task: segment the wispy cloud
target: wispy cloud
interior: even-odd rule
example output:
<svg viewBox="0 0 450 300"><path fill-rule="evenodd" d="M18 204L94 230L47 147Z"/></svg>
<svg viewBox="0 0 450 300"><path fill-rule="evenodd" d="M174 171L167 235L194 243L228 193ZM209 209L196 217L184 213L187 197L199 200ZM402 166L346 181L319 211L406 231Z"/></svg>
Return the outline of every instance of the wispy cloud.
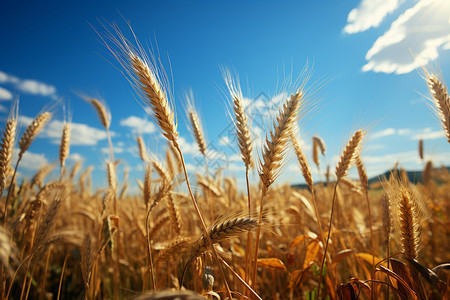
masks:
<svg viewBox="0 0 450 300"><path fill-rule="evenodd" d="M12 84L17 91L28 94L44 96L49 97L53 99L57 99L57 92L56 88L52 85L45 83L39 81L34 79L22 79L6 73L1 71L0 72L0 83L8 84Z"/></svg>
<svg viewBox="0 0 450 300"><path fill-rule="evenodd" d="M0 87L0 100L12 100L13 96L13 94L8 90L4 88Z"/></svg>
<svg viewBox="0 0 450 300"><path fill-rule="evenodd" d="M436 130L428 127L417 130L415 130L408 128L403 128L399 129L389 128L378 131L370 135L370 140L374 140L394 135L407 137L408 139L415 140L423 139L424 140L432 139L445 138L442 130Z"/></svg>
<svg viewBox="0 0 450 300"><path fill-rule="evenodd" d="M381 36L377 39L366 55L367 64L362 67L362 71L369 71L400 74L407 73L438 58L440 50L450 50L450 24L449 20L450 10L450 1L446 0L421 0L412 7L403 12L391 25L389 29Z"/></svg>
<svg viewBox="0 0 450 300"><path fill-rule="evenodd" d="M120 125L123 126L131 128L132 132L135 133L140 134L153 133L157 130L156 129L155 125L150 121L148 119L140 118L136 116L131 116L129 117L120 121Z"/></svg>
<svg viewBox="0 0 450 300"><path fill-rule="evenodd" d="M347 20L348 24L344 28L344 33L352 34L365 31L373 27L378 27L383 20L386 16L394 11L404 1L400 0L362 0L358 6L350 11L348 15Z"/></svg>

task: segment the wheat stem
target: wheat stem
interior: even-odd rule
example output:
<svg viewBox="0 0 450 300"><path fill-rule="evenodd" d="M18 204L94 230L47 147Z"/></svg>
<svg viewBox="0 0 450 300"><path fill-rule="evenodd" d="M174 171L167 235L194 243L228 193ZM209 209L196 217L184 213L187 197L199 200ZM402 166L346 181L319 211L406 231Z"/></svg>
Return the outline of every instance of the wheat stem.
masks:
<svg viewBox="0 0 450 300"><path fill-rule="evenodd" d="M222 276L224 281L227 293L230 299L232 299L231 291L230 290L225 274L220 264L218 256L208 232L207 228L199 208L196 200L193 194L190 186L189 179L186 168L183 155L178 143L174 145L178 151L183 168L184 173L186 182L188 188L189 194L193 204L198 217L201 223L204 234L207 239L212 253L214 257L217 262Z"/></svg>

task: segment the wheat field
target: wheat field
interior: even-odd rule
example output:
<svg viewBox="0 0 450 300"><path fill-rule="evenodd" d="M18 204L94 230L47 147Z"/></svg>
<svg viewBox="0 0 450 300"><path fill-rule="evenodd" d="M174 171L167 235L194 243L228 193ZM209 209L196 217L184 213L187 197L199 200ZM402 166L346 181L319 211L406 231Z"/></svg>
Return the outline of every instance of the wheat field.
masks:
<svg viewBox="0 0 450 300"><path fill-rule="evenodd" d="M68 121L64 126L59 147L59 165L45 165L29 180L17 180L21 158L52 117L52 111L42 112L20 135L17 129L18 103L13 105L3 131L0 154L1 226L0 235L0 299L318 299L449 299L450 237L450 175L447 167L434 167L432 161L426 162L420 181L412 182L404 169L393 166L390 176L369 182L361 152L367 133L365 128L354 130L343 146L337 165L322 169L326 181L314 182L311 173L312 163L319 167L320 157L326 155L326 140L316 135L313 139L313 161L307 161L297 124L306 111L305 88L303 83L284 101L265 135L264 143L255 157L249 119L238 80L225 70L223 77L229 93L229 102L246 182L245 189L240 188L235 179L208 169L207 145L201 116L186 94L187 108L194 138L205 161L203 170L196 175L187 171L177 125L177 118L163 74L138 44L134 45L119 32L114 30L102 38L144 105L167 141L167 153L148 153L145 139L137 136L136 145L145 170L137 194L127 193L129 183L125 174L118 181L117 167L121 162L114 159L114 149L109 129L111 117L106 103L88 96L81 96L91 104L107 134L109 143L109 159L105 163L108 186L93 190L90 168L83 169L79 163L69 170L65 163L70 151L71 127ZM424 77L445 135L450 143L450 100L444 79L425 69ZM306 183L304 188L293 187L279 180L286 166L287 152L292 152ZM259 182L249 183L250 172L259 174ZM359 179L349 179L350 168L356 168ZM46 176L58 167L60 176L56 179ZM419 141L419 155L423 159L423 142ZM19 152L17 162L11 159L14 150ZM192 185L202 188L193 190Z"/></svg>

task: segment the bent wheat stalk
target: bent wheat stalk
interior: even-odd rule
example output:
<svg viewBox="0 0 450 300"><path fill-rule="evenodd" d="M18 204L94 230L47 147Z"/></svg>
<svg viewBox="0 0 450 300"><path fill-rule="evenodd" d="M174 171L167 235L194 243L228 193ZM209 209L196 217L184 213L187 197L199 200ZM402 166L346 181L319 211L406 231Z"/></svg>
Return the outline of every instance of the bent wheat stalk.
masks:
<svg viewBox="0 0 450 300"><path fill-rule="evenodd" d="M278 176L283 166L283 157L287 150L287 144L292 132L295 128L294 124L297 122L300 109L304 102L302 101L303 93L300 88L295 94L291 95L290 99L285 103L273 123L274 127L273 132L270 132L270 140L267 136L263 149L262 160L260 158L259 174L263 187L261 197L259 216L259 222L262 222L263 208L264 201L268 190L270 186ZM252 289L255 285L257 268L257 262L261 228L258 227L255 243L255 253L253 257Z"/></svg>
<svg viewBox="0 0 450 300"><path fill-rule="evenodd" d="M105 41L105 45L124 68L129 77L131 83L136 90L140 95L143 103L149 107L153 113L153 117L155 121L159 126L163 135L171 142L178 152L180 157L190 197L194 206L197 215L200 221L204 233L208 239L211 250L221 272L229 298L232 299L231 292L227 281L213 244L210 239L207 228L200 210L191 189L187 172L181 148L178 142L178 135L176 119L173 111L169 102L166 90L160 82L160 77L155 65L143 58L145 57L143 53L139 54L135 49L117 28L114 28L118 38L115 37L111 34L109 38L112 45ZM119 48L117 52L111 48L114 45Z"/></svg>
<svg viewBox="0 0 450 300"><path fill-rule="evenodd" d="M334 188L331 209L328 231L324 253L320 269L320 274L318 292L318 299L320 299L320 290L323 274L323 269L328 248L329 241L331 232L332 222L333 218L334 206L338 184L341 179L346 176L352 164L359 153L360 149L360 146L365 134L365 130L359 129L361 130L356 131L350 139L345 148L336 167L335 173L337 178ZM331 260L329 263L331 264Z"/></svg>

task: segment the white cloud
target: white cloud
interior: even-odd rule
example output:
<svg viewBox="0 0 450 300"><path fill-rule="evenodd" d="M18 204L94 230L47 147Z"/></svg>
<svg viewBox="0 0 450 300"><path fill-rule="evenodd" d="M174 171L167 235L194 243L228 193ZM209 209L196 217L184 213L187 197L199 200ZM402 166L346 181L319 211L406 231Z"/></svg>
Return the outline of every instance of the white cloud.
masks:
<svg viewBox="0 0 450 300"><path fill-rule="evenodd" d="M449 48L450 44L450 24L449 20L450 10L450 1L446 0L421 0L411 8L408 9L395 20L387 31L377 39L366 55L367 64L362 67L362 71L369 71L400 74L407 73L438 58L439 54L439 50L445 50Z"/></svg>
<svg viewBox="0 0 450 300"><path fill-rule="evenodd" d="M71 123L71 132L70 145L97 145L98 141L103 140L107 138L106 131L101 129L94 128L82 123ZM62 131L64 126L64 122L57 120L53 120L47 125L39 135L43 137L52 139L52 143L59 144L61 139ZM19 116L19 120L24 126L28 126L34 119L26 116ZM111 134L113 136L116 134L112 131Z"/></svg>
<svg viewBox="0 0 450 300"><path fill-rule="evenodd" d="M389 136L395 135L400 136L404 136L408 138L413 140L424 139L435 139L443 137L443 132L434 130L428 127L421 129L415 130L408 128L401 128L399 129L389 128L378 131L370 135L370 140L373 140Z"/></svg>
<svg viewBox="0 0 450 300"><path fill-rule="evenodd" d="M352 34L364 31L373 27L378 27L387 14L391 13L404 1L396 0L362 0L356 8L352 9L348 15L347 20L348 24L344 28L344 33Z"/></svg>
<svg viewBox="0 0 450 300"><path fill-rule="evenodd" d="M83 161L86 159L83 156L78 153L74 153L69 155L68 160L75 161L73 162L79 161Z"/></svg>
<svg viewBox="0 0 450 300"><path fill-rule="evenodd" d="M140 118L136 116L131 116L129 117L120 121L120 125L123 126L129 127L131 128L133 133L143 134L148 133L154 133L156 130L155 126L152 122L147 119Z"/></svg>
<svg viewBox="0 0 450 300"><path fill-rule="evenodd" d="M21 161L19 165L19 169L22 168L35 171L39 169L40 167L49 163L47 159L43 153L35 153L28 151L26 151L23 155ZM16 162L18 158L19 149L15 149L13 152L13 161Z"/></svg>
<svg viewBox="0 0 450 300"><path fill-rule="evenodd" d="M432 128L425 128L421 130L416 134L412 136L412 139L417 140L422 139L424 140L445 138L444 132L441 130L434 131Z"/></svg>
<svg viewBox="0 0 450 300"><path fill-rule="evenodd" d="M17 86L18 89L23 92L35 95L40 95L44 96L55 97L56 95L56 89L54 86L43 83L35 80L31 80L27 79L28 80L22 80Z"/></svg>
<svg viewBox="0 0 450 300"><path fill-rule="evenodd" d="M190 143L185 140L185 138L181 137L180 136L178 141L180 146L183 153L184 154L190 154L200 156L202 155L199 150L198 145L195 143Z"/></svg>
<svg viewBox="0 0 450 300"><path fill-rule="evenodd" d="M0 87L0 100L11 100L13 98L13 94L8 90L4 88Z"/></svg>
<svg viewBox="0 0 450 300"><path fill-rule="evenodd" d="M18 78L11 75L8 75L7 73L0 71L0 83L15 83L19 82L19 80Z"/></svg>
<svg viewBox="0 0 450 300"><path fill-rule="evenodd" d="M38 95L49 97L53 99L57 99L56 88L52 85L51 85L32 79L20 79L14 76L8 74L4 72L0 71L0 83L9 83L14 85L20 92L29 94Z"/></svg>
<svg viewBox="0 0 450 300"><path fill-rule="evenodd" d="M124 148L116 146L114 146L113 150L115 154L120 154L125 152ZM109 147L103 147L102 149L101 147L101 151L104 155L105 154L109 155L110 151Z"/></svg>
<svg viewBox="0 0 450 300"><path fill-rule="evenodd" d="M392 128L388 128L371 134L370 139L373 140L383 137L396 134L397 131L394 129Z"/></svg>

